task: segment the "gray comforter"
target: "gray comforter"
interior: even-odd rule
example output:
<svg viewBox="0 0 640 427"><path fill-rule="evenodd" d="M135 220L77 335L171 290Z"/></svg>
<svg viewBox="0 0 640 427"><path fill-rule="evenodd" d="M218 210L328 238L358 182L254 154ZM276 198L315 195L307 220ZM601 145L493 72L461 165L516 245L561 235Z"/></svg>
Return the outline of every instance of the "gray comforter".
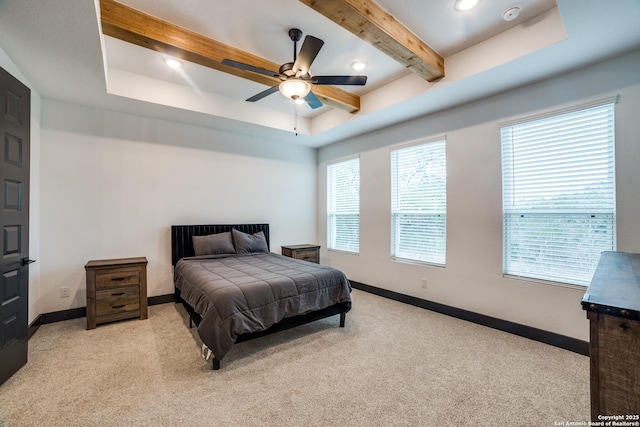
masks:
<svg viewBox="0 0 640 427"><path fill-rule="evenodd" d="M203 317L197 332L218 360L222 360L240 334L262 331L285 318L316 311L340 303L351 303L351 286L344 273L334 268L311 263L271 253L251 253L236 255L218 255L184 258L176 264L174 275L175 286L181 291L181 297Z"/></svg>

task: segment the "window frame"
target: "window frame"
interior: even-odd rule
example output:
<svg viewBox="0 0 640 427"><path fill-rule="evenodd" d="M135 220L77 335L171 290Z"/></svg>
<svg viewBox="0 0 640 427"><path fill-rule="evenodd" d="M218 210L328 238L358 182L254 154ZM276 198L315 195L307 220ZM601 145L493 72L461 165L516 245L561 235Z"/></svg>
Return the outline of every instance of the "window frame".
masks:
<svg viewBox="0 0 640 427"><path fill-rule="evenodd" d="M586 280L587 271L581 274L576 266L571 266L571 262L565 260L564 265L574 267L566 269L574 275L570 277L561 277L554 268L548 267L555 273L547 274L513 269L508 266L512 258L511 243L516 236L507 228L518 222L517 216L523 217L528 216L532 225L537 220L546 218L548 228L558 218L565 219L565 224L558 223L558 227L564 227L562 232L550 235L549 241L563 237L567 240L567 232L572 232L574 224L581 224L574 229L582 228L586 230L588 223L592 234L594 228L603 224L608 235L607 243L612 245L602 250L616 250L616 185L615 162L615 106L618 97L616 96L564 109L557 110L500 124L500 134L502 165L502 184L503 276L539 282L582 288L588 286L590 279ZM537 210L531 208L536 203L531 201L529 209L506 206L510 202L515 203L513 194L507 194L512 188L506 184L508 169L514 165L506 165L510 158L513 163L515 155L505 159L505 144L504 131L522 125L531 125L543 120L566 119L571 115L586 114L593 109L600 109L611 106L610 116L604 121L607 125L606 139L607 177L606 181L607 197L610 204L605 208L573 209L565 208L561 209L551 208ZM590 247L590 267L592 275L597 263L593 258L599 259L600 252L594 255L595 247ZM580 130L585 134L593 127L586 126ZM588 232L582 234L581 239L593 235ZM584 197L577 197L571 200L584 201ZM578 159L572 159L572 165L578 163ZM599 219L603 220L600 224L595 223ZM582 246L576 242L576 248ZM563 245L570 250L571 246ZM545 262L544 266L552 265ZM530 261L531 265L538 264ZM546 159L538 163L543 164ZM553 198L547 195L548 200ZM512 175L511 181L515 181ZM526 240L520 240L521 244Z"/></svg>
<svg viewBox="0 0 640 427"><path fill-rule="evenodd" d="M447 239L447 177L446 173L447 167L447 158L446 154L447 146L446 136L441 135L435 137L423 138L392 146L389 150L390 168L390 187L391 191L390 202L390 254L393 261L405 263L442 267L446 267ZM398 206L401 195L398 186L398 180L397 159L394 159L394 155L402 151L420 147L426 147L434 144L443 145L439 147L431 147L435 149L441 149L444 163L444 171L439 172L444 175L444 183L443 194L439 194L439 202L444 204L444 210L429 210L423 205L416 211L405 210ZM405 253L401 253L400 247L402 243L399 221L401 215L418 215L430 217L437 216L445 217L442 226L441 236L434 233L429 237L437 243L441 248L436 254L431 253L425 258L412 257ZM443 179L439 174L430 174L431 179ZM409 192L414 194L417 190L413 186Z"/></svg>
<svg viewBox="0 0 640 427"><path fill-rule="evenodd" d="M326 233L328 251L352 254L359 254L360 250L360 155L340 159L327 164L326 169L326 182L327 186L326 190L327 202L326 217L327 235ZM357 213L351 212L342 213L336 212L335 201L331 199L336 196L331 192L337 191L332 182L332 175L331 168L341 164L344 164L357 161L357 178L358 182L357 199ZM357 215L357 240L355 244L358 248L352 249L345 247L336 247L336 241L338 237L337 227L336 223L337 215Z"/></svg>

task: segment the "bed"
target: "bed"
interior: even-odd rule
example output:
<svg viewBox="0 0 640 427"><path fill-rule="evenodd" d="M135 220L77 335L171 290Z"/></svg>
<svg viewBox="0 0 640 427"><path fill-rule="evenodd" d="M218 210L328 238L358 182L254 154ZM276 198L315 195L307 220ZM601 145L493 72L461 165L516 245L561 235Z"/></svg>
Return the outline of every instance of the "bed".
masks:
<svg viewBox="0 0 640 427"><path fill-rule="evenodd" d="M194 322L203 344L203 356L206 352L212 355L212 369L218 370L222 360L234 344L324 318L336 315L340 316L339 326L344 328L346 315L351 308L351 286L344 273L337 269L287 257L270 252L268 224L216 224L212 225L173 225L171 229L172 263L174 269L175 303L182 303L189 315L190 327Z"/></svg>

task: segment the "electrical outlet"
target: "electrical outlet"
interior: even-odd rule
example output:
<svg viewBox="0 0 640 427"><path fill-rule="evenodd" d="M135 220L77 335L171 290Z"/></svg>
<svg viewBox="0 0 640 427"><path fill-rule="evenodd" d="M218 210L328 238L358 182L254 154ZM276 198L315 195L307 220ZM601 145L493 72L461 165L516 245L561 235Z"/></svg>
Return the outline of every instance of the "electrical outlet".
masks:
<svg viewBox="0 0 640 427"><path fill-rule="evenodd" d="M69 297L69 287L61 287L60 290L60 298L64 298Z"/></svg>
<svg viewBox="0 0 640 427"><path fill-rule="evenodd" d="M423 289L427 289L427 280L426 278L422 278L421 281L421 288Z"/></svg>

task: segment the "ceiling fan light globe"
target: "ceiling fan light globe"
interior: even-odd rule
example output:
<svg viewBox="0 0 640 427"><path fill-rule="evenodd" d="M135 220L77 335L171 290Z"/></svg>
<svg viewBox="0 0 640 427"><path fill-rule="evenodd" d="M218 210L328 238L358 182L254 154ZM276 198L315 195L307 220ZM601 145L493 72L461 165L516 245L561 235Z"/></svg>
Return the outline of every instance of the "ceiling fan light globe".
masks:
<svg viewBox="0 0 640 427"><path fill-rule="evenodd" d="M291 80L286 80L279 84L279 88L280 92L286 97L293 100L304 98L310 91L311 88L309 83L305 81L298 79L289 79Z"/></svg>

